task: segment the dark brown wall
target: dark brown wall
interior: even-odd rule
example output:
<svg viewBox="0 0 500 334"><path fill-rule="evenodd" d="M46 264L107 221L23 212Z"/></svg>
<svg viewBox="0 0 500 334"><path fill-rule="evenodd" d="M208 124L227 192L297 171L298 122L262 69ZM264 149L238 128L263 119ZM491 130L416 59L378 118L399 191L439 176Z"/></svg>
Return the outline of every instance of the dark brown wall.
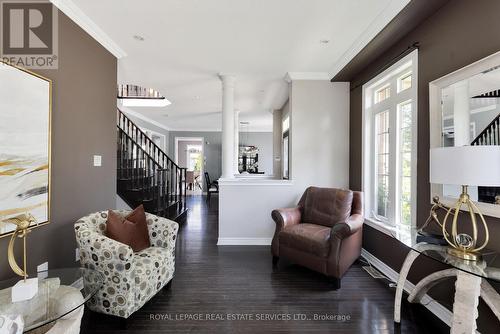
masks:
<svg viewBox="0 0 500 334"><path fill-rule="evenodd" d="M52 168L50 224L33 230L28 237L28 261L29 271L33 274L38 264L49 261L49 268L75 266L75 250L76 246L73 225L78 218L91 212L115 207L116 185L116 99L117 59L63 14L59 11L59 69L34 71L53 80L52 134ZM8 239L3 237L0 241L0 280L13 276L5 255ZM93 167L93 154L102 155L102 167Z"/></svg>
<svg viewBox="0 0 500 334"><path fill-rule="evenodd" d="M360 85L368 81L385 65L415 42L420 42L418 58L418 150L417 221L421 224L428 217L430 206L429 162L429 100L428 85L431 81L500 50L500 21L497 16L500 11L500 0L452 0L443 5L421 22L411 31L404 35L394 34L392 38L393 44L386 37L377 45L369 46L378 53L372 60L365 54L365 64L359 64L359 60L354 62L358 71L348 71L344 71L342 79L351 81L351 87L356 87L351 92L350 124L351 128L350 141L350 167L351 171L350 185L353 190L361 189L361 171L362 143L360 130L362 122L362 89ZM363 243L364 248L398 271L408 250L393 239L366 225ZM479 330L484 333L498 332L500 323L483 304L480 309ZM440 265L428 259L421 259L414 267L409 279L415 283L418 279L438 269ZM448 305L452 302L453 288L452 282L447 282L433 289L431 295ZM489 217L488 222L492 238L488 246L500 251L500 220ZM413 4L430 1L414 0Z"/></svg>

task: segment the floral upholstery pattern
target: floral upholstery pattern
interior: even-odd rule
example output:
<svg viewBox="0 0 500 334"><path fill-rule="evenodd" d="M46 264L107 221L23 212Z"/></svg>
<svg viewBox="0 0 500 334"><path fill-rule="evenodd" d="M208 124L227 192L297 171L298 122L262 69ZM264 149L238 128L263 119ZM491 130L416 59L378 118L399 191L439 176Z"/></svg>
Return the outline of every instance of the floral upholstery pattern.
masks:
<svg viewBox="0 0 500 334"><path fill-rule="evenodd" d="M146 217L151 245L152 246L135 254L130 247L105 236L107 216L107 211L102 211L91 214L78 220L74 225L77 243L80 250L80 262L83 267L99 271L105 276L104 287L93 297L87 302L87 306L94 311L126 318L139 309L173 278L175 269L175 251L176 241L179 225L173 221L147 213ZM124 217L130 212L118 209L117 213Z"/></svg>

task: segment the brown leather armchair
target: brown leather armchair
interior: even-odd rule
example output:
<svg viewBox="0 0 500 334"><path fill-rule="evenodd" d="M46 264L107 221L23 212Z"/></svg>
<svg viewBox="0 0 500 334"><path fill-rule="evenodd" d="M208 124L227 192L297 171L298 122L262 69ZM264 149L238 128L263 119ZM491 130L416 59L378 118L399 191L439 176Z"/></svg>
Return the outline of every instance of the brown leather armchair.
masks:
<svg viewBox="0 0 500 334"><path fill-rule="evenodd" d="M277 264L280 256L286 258L293 262L323 274L332 279L335 289L340 288L340 280L352 264L361 255L363 215L363 193L331 188L308 187L299 202L297 207L272 210L272 217L276 224L276 228L272 243L273 265Z"/></svg>

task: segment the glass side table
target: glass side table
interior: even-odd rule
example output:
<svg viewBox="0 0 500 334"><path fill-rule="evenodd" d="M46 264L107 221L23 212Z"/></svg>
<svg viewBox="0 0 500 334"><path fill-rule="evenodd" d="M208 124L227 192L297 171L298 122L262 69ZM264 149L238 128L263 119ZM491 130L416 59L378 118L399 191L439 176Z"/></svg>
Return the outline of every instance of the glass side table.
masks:
<svg viewBox="0 0 500 334"><path fill-rule="evenodd" d="M446 279L456 278L452 320L450 333L476 333L476 319L478 315L477 309L480 296L500 319L500 297L494 288L489 284L488 280L500 282L500 253L486 250L481 253L482 259L478 261L470 261L455 257L447 253L448 246L436 245L423 242L417 243L417 229L413 228L406 230L397 230L391 233L393 237L405 245L410 249L399 274L395 298L394 321L400 323L401 302L405 281L413 263L418 256L422 255L450 266L450 268L433 273L420 280L408 297L410 303L420 302L431 287Z"/></svg>
<svg viewBox="0 0 500 334"><path fill-rule="evenodd" d="M80 324L84 303L90 299L103 285L104 279L102 274L93 270L81 268L66 268L64 269L56 269L39 273L38 287L38 293L30 300L13 303L11 301L11 287L20 279L16 277L10 280L0 281L0 314L7 315L21 315L24 321L24 331L25 333L55 322L61 319L67 320L74 319L78 320L78 330Z"/></svg>

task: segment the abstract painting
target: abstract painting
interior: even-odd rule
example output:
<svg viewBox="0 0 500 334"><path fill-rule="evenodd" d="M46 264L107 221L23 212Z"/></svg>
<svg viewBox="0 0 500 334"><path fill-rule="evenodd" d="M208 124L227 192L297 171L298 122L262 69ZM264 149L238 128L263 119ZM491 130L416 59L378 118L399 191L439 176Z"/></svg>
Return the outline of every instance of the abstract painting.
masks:
<svg viewBox="0 0 500 334"><path fill-rule="evenodd" d="M51 84L49 80L28 71L0 62L0 235L11 232L15 229L14 225L3 222L5 219L23 214L32 214L36 220L36 225L48 222L49 216L50 140Z"/></svg>

